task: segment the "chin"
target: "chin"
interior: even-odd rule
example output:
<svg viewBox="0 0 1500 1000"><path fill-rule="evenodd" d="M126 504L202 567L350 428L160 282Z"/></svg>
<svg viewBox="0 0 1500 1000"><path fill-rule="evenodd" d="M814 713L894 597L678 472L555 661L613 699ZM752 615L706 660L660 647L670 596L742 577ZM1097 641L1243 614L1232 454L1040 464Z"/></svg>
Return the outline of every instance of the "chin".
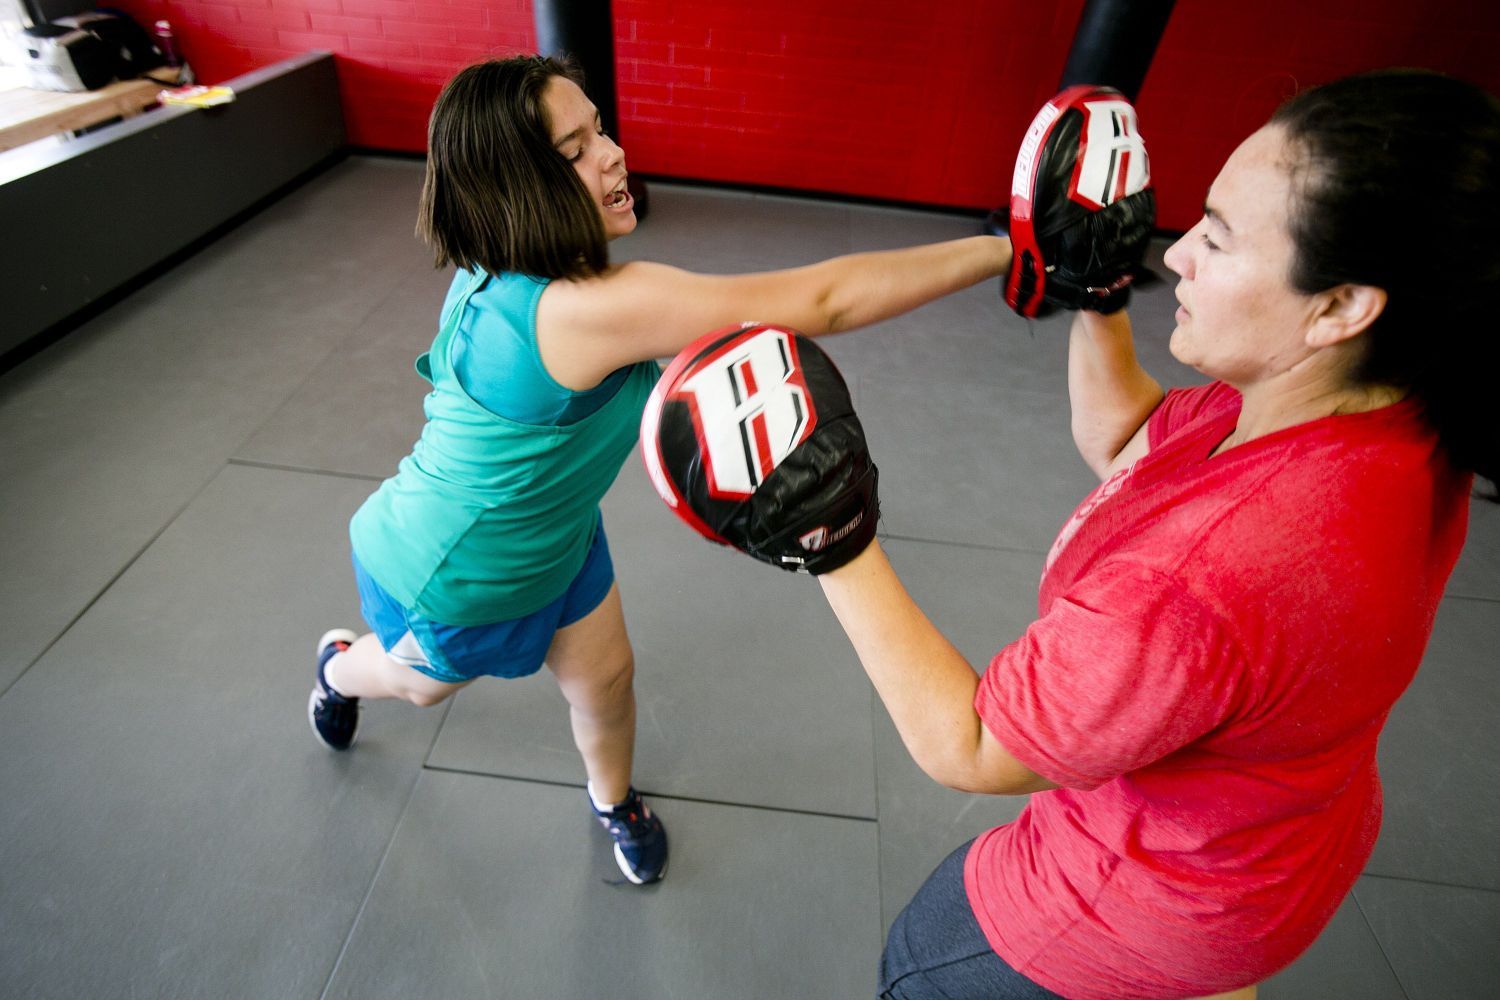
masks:
<svg viewBox="0 0 1500 1000"><path fill-rule="evenodd" d="M1184 364L1191 364L1183 354L1183 341L1187 335L1179 323L1173 330L1169 339L1169 352L1174 359Z"/></svg>
<svg viewBox="0 0 1500 1000"><path fill-rule="evenodd" d="M608 221L605 227L607 240L611 241L631 233L637 228L638 220L633 211L626 216L613 218Z"/></svg>

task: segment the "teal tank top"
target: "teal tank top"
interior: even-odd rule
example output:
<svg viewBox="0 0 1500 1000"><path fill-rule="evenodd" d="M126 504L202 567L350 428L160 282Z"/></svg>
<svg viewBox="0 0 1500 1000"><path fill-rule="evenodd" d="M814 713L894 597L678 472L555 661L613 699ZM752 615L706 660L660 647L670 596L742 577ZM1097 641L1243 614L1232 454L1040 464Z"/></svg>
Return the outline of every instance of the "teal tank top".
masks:
<svg viewBox="0 0 1500 1000"><path fill-rule="evenodd" d="M534 336L496 336L496 330L514 331L525 330L536 299L550 282L517 274L505 274L488 281L468 298L468 305L458 321L447 354L462 389L479 404L494 413L525 424L561 425L577 421L611 399L631 371L630 366L617 370L592 389L578 393L558 384L545 369ZM469 271L456 271L441 314L445 317L468 289L473 277Z"/></svg>
<svg viewBox="0 0 1500 1000"><path fill-rule="evenodd" d="M613 395L586 415L570 423L529 423L503 416L481 405L464 388L451 366L453 342L462 324L479 321L466 331L475 344L507 341L537 359L535 309L547 281L524 275L459 274L465 285L450 297L431 350L417 359L417 370L433 384L423 406L428 420L412 452L354 515L350 529L354 552L367 572L398 602L432 620L458 626L482 625L528 615L561 596L580 569L594 535L598 505L637 440L642 410L661 370L654 361L628 366ZM517 371L518 397L531 397L533 372ZM483 309L472 308L471 298L484 289Z"/></svg>

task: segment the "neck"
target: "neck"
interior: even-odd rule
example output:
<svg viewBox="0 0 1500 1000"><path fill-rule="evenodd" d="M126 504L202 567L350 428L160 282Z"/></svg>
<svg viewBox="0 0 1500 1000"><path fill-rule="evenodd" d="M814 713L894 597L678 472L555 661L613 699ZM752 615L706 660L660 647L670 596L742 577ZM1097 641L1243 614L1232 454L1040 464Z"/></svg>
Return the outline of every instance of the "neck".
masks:
<svg viewBox="0 0 1500 1000"><path fill-rule="evenodd" d="M1240 388L1243 400L1241 413L1234 431L1214 450L1215 454L1289 427L1330 416L1367 412L1394 404L1408 395L1405 390L1383 385L1352 386L1302 385L1269 382Z"/></svg>

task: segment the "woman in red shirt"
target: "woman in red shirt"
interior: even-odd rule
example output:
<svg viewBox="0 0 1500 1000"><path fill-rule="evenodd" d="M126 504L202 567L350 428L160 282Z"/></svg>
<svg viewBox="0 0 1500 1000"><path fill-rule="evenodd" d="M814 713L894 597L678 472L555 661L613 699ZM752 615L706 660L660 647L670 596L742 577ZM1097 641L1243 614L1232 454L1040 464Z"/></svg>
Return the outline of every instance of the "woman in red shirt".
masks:
<svg viewBox="0 0 1500 1000"><path fill-rule="evenodd" d="M1075 443L1103 481L1066 524L1046 561L1036 621L979 676L910 599L877 543L819 581L914 758L933 779L962 791L1035 795L1019 818L960 847L931 877L892 927L881 969L885 997L1055 997L1102 1000L1254 995L1254 985L1294 960L1320 933L1370 857L1382 809L1374 748L1387 714L1418 668L1440 597L1465 537L1473 474L1500 480L1486 350L1500 293L1500 108L1486 93L1437 73L1383 72L1341 80L1296 96L1232 154L1209 191L1203 217L1165 256L1179 280L1172 354L1214 380L1207 386L1165 393L1135 360L1128 317L1078 313L1071 332L1069 375ZM1389 238L1403 218L1421 219L1421 241Z"/></svg>

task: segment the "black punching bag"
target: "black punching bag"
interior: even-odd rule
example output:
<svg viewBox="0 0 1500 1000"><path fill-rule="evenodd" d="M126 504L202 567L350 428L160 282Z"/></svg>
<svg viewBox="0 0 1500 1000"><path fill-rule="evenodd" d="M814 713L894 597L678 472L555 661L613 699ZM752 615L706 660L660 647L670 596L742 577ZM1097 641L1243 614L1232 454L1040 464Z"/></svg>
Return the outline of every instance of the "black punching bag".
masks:
<svg viewBox="0 0 1500 1000"><path fill-rule="evenodd" d="M604 129L613 139L619 140L613 40L614 28L610 0L533 0L534 16L539 54L560 58L569 57L582 69L585 79L585 92L598 109ZM635 201L635 213L638 220L644 220L650 207L646 185L633 174L627 178L627 187Z"/></svg>
<svg viewBox="0 0 1500 1000"><path fill-rule="evenodd" d="M1168 22L1175 0L1088 0L1081 15L1057 91L1076 84L1092 84L1113 87L1134 102ZM992 212L983 227L988 234L1005 235L1008 224L1008 208L1008 204Z"/></svg>
<svg viewBox="0 0 1500 1000"><path fill-rule="evenodd" d="M1134 103L1171 14L1175 0L1088 0L1080 18L1058 89L1081 83L1108 86L1120 91Z"/></svg>

